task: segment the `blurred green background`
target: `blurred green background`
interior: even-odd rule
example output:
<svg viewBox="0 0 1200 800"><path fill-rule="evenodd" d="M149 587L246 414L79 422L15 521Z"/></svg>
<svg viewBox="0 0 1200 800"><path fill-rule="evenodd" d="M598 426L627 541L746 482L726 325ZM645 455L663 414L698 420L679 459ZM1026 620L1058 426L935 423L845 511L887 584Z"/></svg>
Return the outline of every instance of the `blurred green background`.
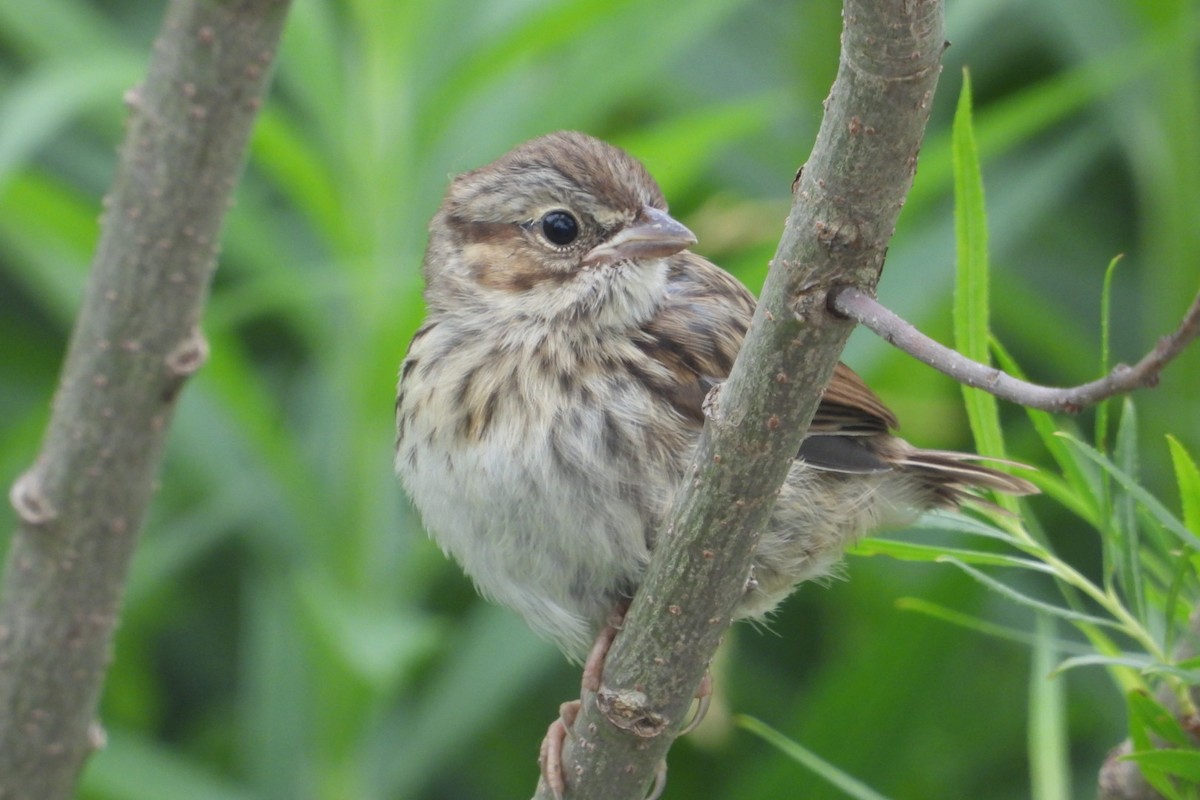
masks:
<svg viewBox="0 0 1200 800"><path fill-rule="evenodd" d="M295 0L273 87L228 226L206 326L213 357L184 395L131 580L101 713L109 744L87 767L79 796L92 800L510 798L532 794L537 746L560 701L578 696L578 672L505 611L481 603L460 573L426 538L391 475L395 370L422 315L419 268L425 229L450 174L485 163L523 139L561 127L579 128L623 145L645 161L706 254L758 289L788 206L791 177L808 154L837 62L840 5L832 0L699 0L655 5L624 0L390 2L385 0ZM879 296L933 335L949 341L953 245L948 126L964 67L971 69L990 214L995 331L1033 377L1049 383L1076 383L1098 374L1100 284L1110 258L1124 252L1114 291L1113 357L1135 360L1177 321L1200 283L1200 6L1171 0L950 0L946 64L915 186L891 248ZM1026 629L1030 617L950 568L852 556L846 581L802 589L764 632L739 627L717 667L718 704L711 723L673 749L667 798L834 798L843 796L730 722L728 712L755 715L892 798L1028 798L1027 703L1032 678L1029 650L896 608L911 596ZM0 0L0 479L7 486L35 456L122 133L122 93L139 81L165 3L146 0ZM927 447L971 447L957 387L860 330L845 356L899 412L907 438ZM1169 370L1157 391L1139 393L1144 478L1155 493L1177 508L1162 433L1173 431L1194 454L1200 451L1200 354L1194 351ZM1124 736L1124 702L1101 670L1075 670L1065 677L1074 797L1090 797L1104 751ZM1076 520L1044 498L1032 500L1062 552L1084 569L1096 569L1098 544ZM1031 463L1048 463L1019 408L1006 410L1012 452ZM0 545L14 525L7 505L0 520Z"/></svg>

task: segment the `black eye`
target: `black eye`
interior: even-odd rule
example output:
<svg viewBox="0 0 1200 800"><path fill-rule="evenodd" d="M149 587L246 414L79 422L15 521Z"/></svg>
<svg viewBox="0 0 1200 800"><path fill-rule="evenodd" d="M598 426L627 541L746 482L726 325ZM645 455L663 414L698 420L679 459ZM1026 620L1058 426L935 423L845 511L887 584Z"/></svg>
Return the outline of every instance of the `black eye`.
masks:
<svg viewBox="0 0 1200 800"><path fill-rule="evenodd" d="M542 232L551 243L562 246L567 245L574 241L579 235L578 223L574 216L565 211L558 210L547 213L542 219Z"/></svg>

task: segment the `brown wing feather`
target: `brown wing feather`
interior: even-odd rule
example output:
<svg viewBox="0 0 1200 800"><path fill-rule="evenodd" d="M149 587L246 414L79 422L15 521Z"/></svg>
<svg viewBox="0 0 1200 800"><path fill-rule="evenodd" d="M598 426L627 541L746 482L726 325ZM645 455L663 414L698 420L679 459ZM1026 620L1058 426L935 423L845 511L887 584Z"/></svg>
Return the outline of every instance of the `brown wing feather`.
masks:
<svg viewBox="0 0 1200 800"><path fill-rule="evenodd" d="M846 434L881 433L898 427L898 421L893 413L854 371L839 361L822 398L811 427L812 433L842 433Z"/></svg>
<svg viewBox="0 0 1200 800"><path fill-rule="evenodd" d="M755 301L752 295L734 278L703 258L685 251L670 258L665 301L655 316L646 323L634 340L635 345L670 371L672 380L665 395L679 413L699 425L703 422L702 403L709 390L727 377L753 314Z"/></svg>
<svg viewBox="0 0 1200 800"><path fill-rule="evenodd" d="M854 371L839 361L797 456L809 465L825 471L860 474L900 469L913 474L928 495L924 503L953 507L964 502L980 502L971 489L984 488L1011 494L1036 493L1034 484L975 463L977 455L921 450L888 433L899 425L894 414ZM634 336L634 343L668 372L648 379L682 416L699 426L703 423L702 403L708 391L728 375L751 320L756 300L737 280L703 258L685 251L670 258L666 300L656 315Z"/></svg>
<svg viewBox="0 0 1200 800"><path fill-rule="evenodd" d="M670 259L666 301L658 314L643 327L638 346L668 368L680 383L669 399L680 413L701 424L703 399L711 387L727 377L754 312L756 302L752 294L736 279L707 260L685 250ZM812 434L858 435L881 433L898 426L895 416L856 373L839 362L814 417L811 429Z"/></svg>

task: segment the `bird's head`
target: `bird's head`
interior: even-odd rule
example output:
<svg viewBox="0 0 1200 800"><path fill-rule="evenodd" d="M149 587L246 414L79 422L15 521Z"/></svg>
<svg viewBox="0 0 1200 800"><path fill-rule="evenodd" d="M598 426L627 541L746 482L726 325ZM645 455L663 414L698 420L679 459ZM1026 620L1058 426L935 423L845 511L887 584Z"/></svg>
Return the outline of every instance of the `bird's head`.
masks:
<svg viewBox="0 0 1200 800"><path fill-rule="evenodd" d="M490 164L456 177L430 227L430 243L423 266L430 307L441 311L473 304L492 310L502 308L545 318L565 313L581 320L615 321L649 312L665 280L665 260L695 243L695 235L669 215L660 188L640 162L618 148L578 132L558 132L527 141Z"/></svg>

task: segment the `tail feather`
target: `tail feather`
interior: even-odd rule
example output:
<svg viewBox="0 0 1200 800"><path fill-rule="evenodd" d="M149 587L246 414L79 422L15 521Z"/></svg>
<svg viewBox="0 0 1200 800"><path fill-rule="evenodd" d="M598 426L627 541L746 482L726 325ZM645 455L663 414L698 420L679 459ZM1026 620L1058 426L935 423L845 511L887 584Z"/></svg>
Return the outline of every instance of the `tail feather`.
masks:
<svg viewBox="0 0 1200 800"><path fill-rule="evenodd" d="M936 505L956 507L964 503L986 504L974 490L987 489L1010 495L1026 495L1039 493L1037 486L1026 480L978 463L982 461L1029 469L1027 465L1008 460L952 451L914 449L894 461L897 467L917 473L928 486Z"/></svg>

